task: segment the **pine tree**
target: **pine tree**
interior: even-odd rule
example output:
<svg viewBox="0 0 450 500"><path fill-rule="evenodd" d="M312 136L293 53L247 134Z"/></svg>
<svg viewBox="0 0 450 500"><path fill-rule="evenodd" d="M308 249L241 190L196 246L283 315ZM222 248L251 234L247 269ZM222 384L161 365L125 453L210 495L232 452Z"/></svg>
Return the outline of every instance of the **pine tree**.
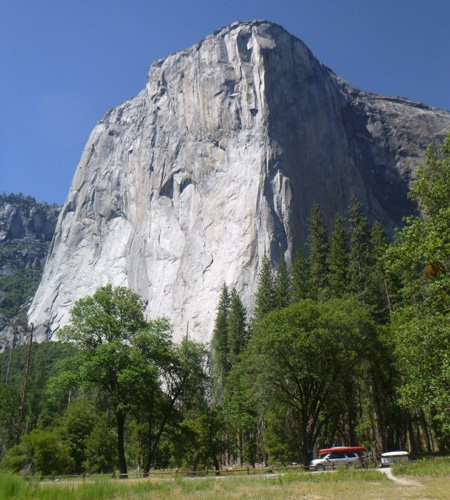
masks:
<svg viewBox="0 0 450 500"><path fill-rule="evenodd" d="M310 297L314 300L318 300L321 296L327 284L328 271L327 266L327 257L329 244L328 241L327 230L323 222L323 215L316 201L309 217L309 226L308 245L309 255L308 259L310 271L309 290Z"/></svg>
<svg viewBox="0 0 450 500"><path fill-rule="evenodd" d="M354 195L349 208L350 238L349 263L349 288L350 292L356 295L365 303L367 303L368 297L368 285L370 277L370 232L368 220L362 211L362 206Z"/></svg>
<svg viewBox="0 0 450 500"><path fill-rule="evenodd" d="M292 302L297 302L304 299L308 297L309 277L309 267L308 262L304 255L302 250L299 248L296 253L296 257L293 261L292 269L293 267L292 284Z"/></svg>
<svg viewBox="0 0 450 500"><path fill-rule="evenodd" d="M286 307L291 303L292 297L292 284L290 274L283 254L281 254L280 261L277 274L275 279L274 288L275 305L276 309L282 309Z"/></svg>
<svg viewBox="0 0 450 500"><path fill-rule="evenodd" d="M235 288L233 288L231 292L230 308L228 318L228 364L230 369L236 365L237 358L244 348L248 340L248 331L246 322L247 318L247 313Z"/></svg>
<svg viewBox="0 0 450 500"><path fill-rule="evenodd" d="M376 220L372 227L370 239L371 254L370 259L371 267L369 285L369 298L373 308L373 313L378 320L383 321L387 321L391 313L391 294L394 284L388 280L385 272L383 259L389 244L389 240L385 231Z"/></svg>
<svg viewBox="0 0 450 500"><path fill-rule="evenodd" d="M213 376L216 392L220 398L226 374L229 368L228 351L228 321L230 310L230 304L231 300L227 285L224 283L222 287L215 324L212 343L213 357L212 368Z"/></svg>
<svg viewBox="0 0 450 500"><path fill-rule="evenodd" d="M329 296L332 298L342 298L348 287L348 238L343 218L337 213L333 222L333 228L330 240L330 248L327 261L329 270L328 279L328 284Z"/></svg>
<svg viewBox="0 0 450 500"><path fill-rule="evenodd" d="M258 282L258 287L255 299L255 305L254 324L259 325L264 316L275 309L275 298L274 281L271 263L266 256L264 256L261 265Z"/></svg>

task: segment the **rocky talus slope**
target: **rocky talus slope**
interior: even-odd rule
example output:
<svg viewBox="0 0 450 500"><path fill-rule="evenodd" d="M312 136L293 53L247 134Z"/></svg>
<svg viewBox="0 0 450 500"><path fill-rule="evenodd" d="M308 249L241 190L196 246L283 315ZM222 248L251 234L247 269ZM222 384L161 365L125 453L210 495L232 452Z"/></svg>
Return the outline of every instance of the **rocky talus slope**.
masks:
<svg viewBox="0 0 450 500"><path fill-rule="evenodd" d="M236 288L250 312L260 263L265 253L276 264L283 253L288 262L297 248L305 243L308 215L315 200L319 202L328 224L337 212L344 213L354 193L364 205L371 219L378 219L390 233L413 208L405 196L416 165L429 143L439 144L450 127L450 112L402 99L365 93L351 86L318 61L301 41L279 26L263 21L235 23L210 35L191 48L152 63L145 88L137 96L108 111L93 130L85 148L60 217L40 285L30 310L29 320L39 327L39 339L50 338L56 329L65 324L74 301L91 293L105 283L130 286L146 300L148 317L164 315L172 319L176 341L188 331L191 338L206 342L211 339L217 301L223 281Z"/></svg>

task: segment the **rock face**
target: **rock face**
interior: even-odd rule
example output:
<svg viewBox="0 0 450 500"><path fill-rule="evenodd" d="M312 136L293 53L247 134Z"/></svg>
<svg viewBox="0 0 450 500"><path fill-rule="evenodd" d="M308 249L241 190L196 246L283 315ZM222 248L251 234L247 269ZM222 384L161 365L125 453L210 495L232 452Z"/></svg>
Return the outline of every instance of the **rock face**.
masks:
<svg viewBox="0 0 450 500"><path fill-rule="evenodd" d="M450 113L405 100L361 92L332 73L314 57L303 43L275 24L259 21L232 24L212 34L193 47L156 62L150 68L146 87L138 96L107 112L90 135L59 220L44 273L29 313L29 320L39 326L40 339L48 338L64 323L75 300L93 293L98 286L108 283L130 286L146 300L148 317L168 316L174 324L174 336L177 341L189 331L189 336L203 342L211 339L217 302L223 281L237 289L245 305L251 310L259 264L265 253L276 263L283 252L287 260L306 241L307 217L315 200L319 202L327 222L347 208L354 193L364 205L370 218L379 220L389 231L400 225L402 217L413 210L405 195L416 164L429 142L440 143L450 126Z"/></svg>
<svg viewBox="0 0 450 500"><path fill-rule="evenodd" d="M22 333L25 321L21 316L30 305L30 301L38 285L42 270L60 211L60 207L36 203L34 198L12 195L0 195L0 351L11 344L13 330L18 331L17 344L23 337Z"/></svg>

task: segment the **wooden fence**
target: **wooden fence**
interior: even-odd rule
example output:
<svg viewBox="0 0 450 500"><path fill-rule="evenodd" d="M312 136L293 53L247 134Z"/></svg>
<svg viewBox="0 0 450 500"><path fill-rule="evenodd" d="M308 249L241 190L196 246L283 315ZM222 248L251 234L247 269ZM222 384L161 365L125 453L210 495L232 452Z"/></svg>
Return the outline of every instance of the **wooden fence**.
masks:
<svg viewBox="0 0 450 500"><path fill-rule="evenodd" d="M183 470L152 470L147 473L141 472L130 472L126 474L115 472L107 474L97 474L67 475L41 476L41 480L55 481L68 480L91 480L97 478L128 479L134 478L141 479L163 476L162 477L172 476L173 478L180 477L201 477L224 476L236 474L239 475L253 475L276 474L281 471L285 472L291 470L308 470L308 467L301 465L284 467L273 467L255 468L251 467L241 468L209 469L195 471Z"/></svg>

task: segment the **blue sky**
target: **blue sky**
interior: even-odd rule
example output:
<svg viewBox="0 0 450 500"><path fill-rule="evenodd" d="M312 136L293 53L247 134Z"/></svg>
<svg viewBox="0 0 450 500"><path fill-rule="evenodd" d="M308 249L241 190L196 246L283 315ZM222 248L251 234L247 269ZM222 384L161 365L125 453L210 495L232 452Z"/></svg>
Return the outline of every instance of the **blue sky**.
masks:
<svg viewBox="0 0 450 500"><path fill-rule="evenodd" d="M179 50L187 48L221 27L239 20L264 19L277 23L302 40L320 60L340 76L362 90L406 98L450 111L450 66L449 62L450 36L450 2L446 0L258 0L192 0L70 0L0 0L0 192L19 192L49 203L63 204L86 141L96 123L108 109L135 95L145 87L147 72L152 62Z"/></svg>

